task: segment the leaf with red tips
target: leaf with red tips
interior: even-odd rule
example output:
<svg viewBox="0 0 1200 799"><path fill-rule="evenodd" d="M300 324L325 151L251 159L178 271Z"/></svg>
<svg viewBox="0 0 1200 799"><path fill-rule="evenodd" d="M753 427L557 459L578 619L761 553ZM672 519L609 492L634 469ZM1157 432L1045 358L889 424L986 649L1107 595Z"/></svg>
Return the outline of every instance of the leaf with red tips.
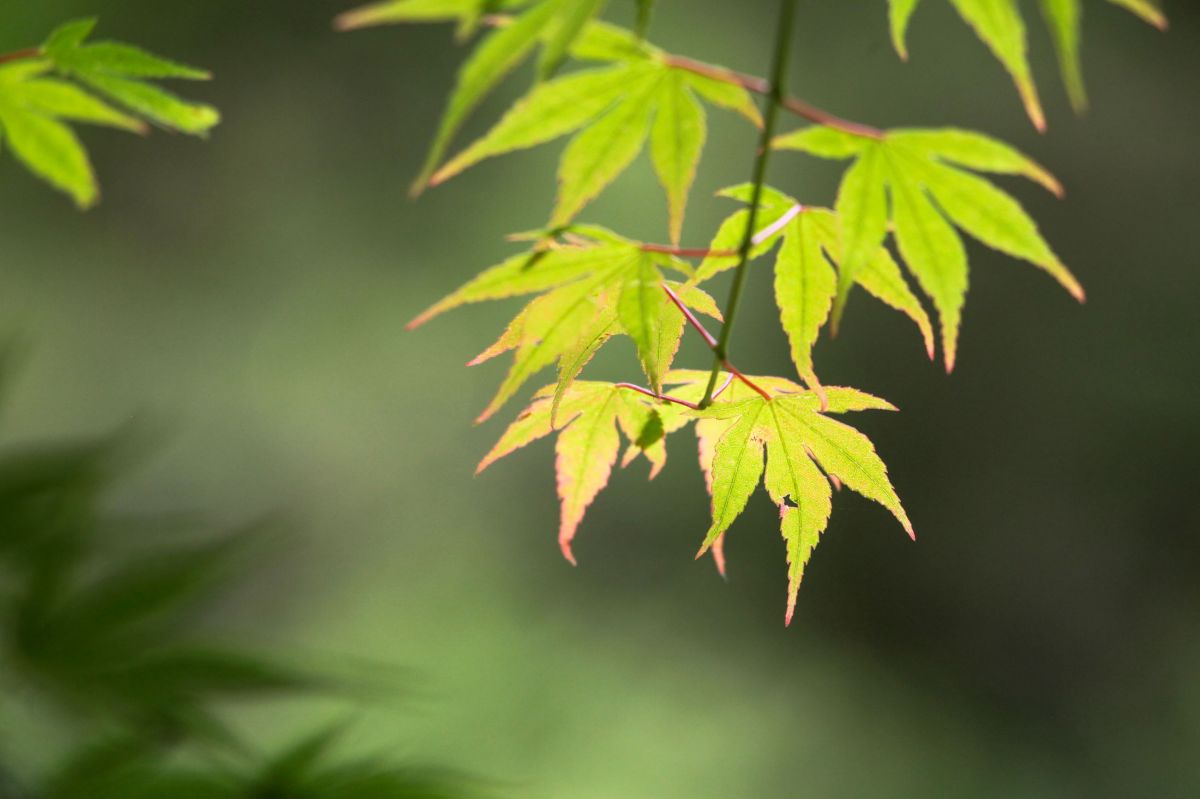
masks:
<svg viewBox="0 0 1200 799"><path fill-rule="evenodd" d="M784 228L783 241L776 258L774 290L782 324L789 341L792 359L800 376L813 388L817 385L812 356L812 349L829 316L837 289L837 275L823 252L819 238L809 214L801 212Z"/></svg>
<svg viewBox="0 0 1200 799"><path fill-rule="evenodd" d="M588 409L577 416L560 434L556 446L556 469L558 493L561 504L561 516L558 540L565 558L575 565L571 544L588 506L607 483L618 454L620 442L616 421L618 405L622 401L615 388L596 399Z"/></svg>
<svg viewBox="0 0 1200 799"><path fill-rule="evenodd" d="M968 23L1010 74L1030 118L1038 130L1044 130L1045 119L1028 60L1025 26L1017 0L949 0L964 21ZM1082 0L1040 0L1043 19L1055 43L1062 79L1074 109L1081 113L1087 105L1080 55L1081 26L1083 7ZM919 0L889 0L889 14L893 43L898 54L906 61L908 56L905 40L909 20ZM1166 18L1155 0L1108 0L1112 4L1125 8L1162 31L1168 26Z"/></svg>
<svg viewBox="0 0 1200 799"><path fill-rule="evenodd" d="M965 249L959 237L939 210L934 206L920 186L904 180L895 180L891 192L893 208L894 233L900 253L923 290L932 300L939 314L946 371L952 371L956 360L958 335L961 323L961 313L968 287L968 269Z"/></svg>
<svg viewBox="0 0 1200 799"><path fill-rule="evenodd" d="M889 27L894 48L901 59L907 61L909 56L906 41L908 26L912 15L916 9L919 0L889 0Z"/></svg>
<svg viewBox="0 0 1200 799"><path fill-rule="evenodd" d="M597 269L629 255L629 248L615 245L584 248L580 247L534 250L511 257L499 264L486 270L457 290L421 313L407 325L408 329L414 329L440 314L463 305L547 291L594 273Z"/></svg>
<svg viewBox="0 0 1200 799"><path fill-rule="evenodd" d="M1010 74L1030 119L1039 131L1045 129L1045 117L1032 75L1028 59L1025 26L1015 0L949 0L960 15L976 32Z"/></svg>
<svg viewBox="0 0 1200 799"><path fill-rule="evenodd" d="M898 129L870 142L845 176L839 195L839 210L855 212L840 214L841 242L827 245L840 269L840 285L846 281L844 246L846 241L874 241L880 234L880 210L884 211L883 226L890 221L892 234L908 268L939 311L946 370L953 368L968 282L967 256L958 229L990 247L1034 264L1050 274L1078 300L1085 298L1081 285L1044 240L1033 221L1016 200L989 181L967 170L1023 176L1061 196L1061 186L1048 171L1010 146L982 134L952 129ZM890 254L877 247L856 270L875 272L861 280L857 273L854 279L882 300L915 319L931 351L928 318L897 275ZM822 148L810 149L803 139L787 139L788 144L824 157ZM867 157L874 159L869 170L861 167Z"/></svg>
<svg viewBox="0 0 1200 799"><path fill-rule="evenodd" d="M794 612L796 593L811 553L828 523L831 511L831 480L840 479L851 489L889 509L911 536L912 526L870 441L856 430L824 415L815 392L778 393L769 401L754 393L736 392L703 411L696 412L700 460L712 498L712 522L701 549L701 554L723 539L733 521L740 515L761 478L773 502L780 508L781 533L786 544L789 567L788 622ZM838 412L892 407L887 402L855 390L835 387L829 390L829 411ZM755 377L754 382L767 385L772 379ZM719 568L723 571L723 552Z"/></svg>
<svg viewBox="0 0 1200 799"><path fill-rule="evenodd" d="M575 381L563 392L556 419L552 419L555 386L547 386L537 392L533 401L508 428L478 466L477 473L516 450L557 431L559 435L556 444L556 479L561 508L559 542L565 558L575 564L571 544L588 507L607 484L618 456L623 436L634 451L645 454L652 464L652 477L664 466L666 453L663 441L667 428L652 400L613 383Z"/></svg>
<svg viewBox="0 0 1200 799"><path fill-rule="evenodd" d="M908 148L930 159L980 172L1023 176L1041 185L1058 197L1064 196L1061 184L1047 169L1009 145L991 137L972 131L954 128L934 129L896 129L888 132L887 137L890 144Z"/></svg>
<svg viewBox="0 0 1200 799"><path fill-rule="evenodd" d="M829 209L800 205L795 199L768 187L764 193L764 215L766 219L788 220L765 240L770 243L783 238L775 263L775 293L783 327L788 336L792 355L798 374L815 388L818 384L812 358L812 349L819 333L828 319L836 285L833 269L843 261L837 216ZM927 352L932 359L933 333L928 315L904 280L896 263L885 247L878 247L856 274L855 282L881 301L911 318L921 333ZM750 186L737 186L724 190L721 195L748 202ZM783 215L784 209L800 209L789 218ZM703 265L697 276L710 274L717 266L705 273ZM728 219L722 230L731 227Z"/></svg>
<svg viewBox="0 0 1200 799"><path fill-rule="evenodd" d="M1168 26L1167 18L1154 0L1108 0L1113 4L1124 8L1138 16L1148 23L1162 30L1166 30Z"/></svg>

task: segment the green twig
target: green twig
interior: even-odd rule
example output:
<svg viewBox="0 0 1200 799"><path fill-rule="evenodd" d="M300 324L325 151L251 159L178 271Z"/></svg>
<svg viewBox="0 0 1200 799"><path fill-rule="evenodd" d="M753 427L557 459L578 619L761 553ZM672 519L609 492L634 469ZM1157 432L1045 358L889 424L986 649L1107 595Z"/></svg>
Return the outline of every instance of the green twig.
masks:
<svg viewBox="0 0 1200 799"><path fill-rule="evenodd" d="M728 347L740 299L744 288L751 251L753 247L758 212L762 197L770 151L779 109L785 96L784 84L790 52L791 34L796 4L795 0L781 0L767 104L754 169L753 186L746 227L739 250L739 260L724 314L724 321L714 352L714 362L704 396L698 406L702 409L711 404L720 373L728 358Z"/></svg>

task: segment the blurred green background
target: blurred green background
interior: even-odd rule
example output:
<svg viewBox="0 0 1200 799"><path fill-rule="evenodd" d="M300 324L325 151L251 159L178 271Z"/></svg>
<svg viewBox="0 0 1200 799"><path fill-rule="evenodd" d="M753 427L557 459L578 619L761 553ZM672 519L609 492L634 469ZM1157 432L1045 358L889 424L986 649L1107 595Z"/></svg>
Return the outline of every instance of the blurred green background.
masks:
<svg viewBox="0 0 1200 799"><path fill-rule="evenodd" d="M1002 70L944 3L924 3L911 29L912 63L902 67L888 46L883 0L801 4L791 87L808 100L874 125L963 125L1010 140L1049 166L1067 186L1066 202L1013 186L1089 293L1081 308L1038 271L976 247L958 369L950 378L928 361L906 320L856 296L840 337L817 349L823 378L885 395L904 411L860 420L885 458L920 535L914 546L881 510L844 492L807 575L792 628L782 627L786 581L773 507L760 495L729 536L730 582L691 557L707 524L707 503L688 437L671 441L668 470L648 487L643 465L618 473L583 523L574 570L558 556L551 445L541 442L477 478L472 468L507 420L472 427L504 366L463 367L517 307L474 307L407 334L402 325L434 299L512 251L502 236L545 221L559 145L491 162L413 202L406 196L462 54L445 26L332 33L329 20L349 2L38 2L5 6L0 51L31 45L66 17L100 14L99 32L213 69L217 79L191 93L220 106L226 119L207 144L156 132L148 140L104 131L86 132L105 198L84 215L0 156L0 330L29 346L4 411L10 441L107 431L135 421L164 431L157 456L130 477L114 505L135 510L201 509L219 524L281 510L296 528L218 623L222 634L303 658L404 664L405 696L354 707L349 747L426 757L493 778L525 797L1184 796L1200 796L1199 390L1200 6L1171 2L1165 36L1108 4L1088 3L1084 55L1094 109L1074 119L1057 82L1049 40L1029 3L1033 56L1051 120L1048 135L1033 133ZM762 73L775 2L662 1L651 34L665 48ZM750 175L754 132L716 112L684 237L700 246L730 207L711 192ZM584 216L651 241L665 238L664 206L645 159ZM777 372L788 367L763 264L754 272L733 352L746 372ZM237 718L254 737L271 742L348 711L332 700L253 707ZM773 159L771 181L808 201L830 203L838 170L791 153ZM0 721L0 739L35 767L56 754L15 720ZM519 76L476 115L468 135L483 129L526 84ZM596 363L595 375L629 377L634 364L630 347ZM613 1L613 19L630 18L634 3ZM708 364L692 344L679 364Z"/></svg>

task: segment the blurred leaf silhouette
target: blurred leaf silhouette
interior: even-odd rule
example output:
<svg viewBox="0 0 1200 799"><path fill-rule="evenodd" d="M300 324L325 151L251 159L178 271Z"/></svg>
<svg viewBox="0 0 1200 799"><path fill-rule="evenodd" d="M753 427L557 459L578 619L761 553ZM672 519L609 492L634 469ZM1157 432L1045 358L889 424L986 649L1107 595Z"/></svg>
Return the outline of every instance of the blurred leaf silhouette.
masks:
<svg viewBox="0 0 1200 799"><path fill-rule="evenodd" d="M194 632L205 611L227 595L261 551L261 525L198 540L181 537L158 519L120 518L103 506L108 493L129 459L128 435L65 444L28 447L0 454L0 679L19 688L20 699L64 722L78 749L61 759L40 787L21 786L0 748L0 797L163 799L283 797L290 799L440 799L465 795L448 774L397 766L384 758L339 759L332 753L340 728L323 729L274 756L259 756L215 710L229 699L347 692L348 683L214 641Z"/></svg>
<svg viewBox="0 0 1200 799"><path fill-rule="evenodd" d="M341 728L331 727L302 739L272 757L261 758L247 765L202 767L168 762L137 742L125 739L107 741L78 752L48 782L45 799L263 799L270 797L300 799L454 799L468 794L467 780L448 772L400 767L380 759L364 758L337 760L331 753Z"/></svg>

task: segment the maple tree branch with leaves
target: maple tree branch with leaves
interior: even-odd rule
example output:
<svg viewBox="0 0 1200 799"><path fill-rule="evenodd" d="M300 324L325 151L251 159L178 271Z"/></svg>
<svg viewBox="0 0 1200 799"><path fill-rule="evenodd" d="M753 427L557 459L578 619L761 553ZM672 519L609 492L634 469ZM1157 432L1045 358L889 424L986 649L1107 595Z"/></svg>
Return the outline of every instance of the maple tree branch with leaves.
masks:
<svg viewBox="0 0 1200 799"><path fill-rule="evenodd" d="M387 0L338 16L338 29L408 22L453 22L460 41L480 41L465 60L413 190L441 185L486 159L570 137L558 164L555 203L543 227L510 238L528 249L502 260L414 318L410 329L462 305L524 296L526 305L471 365L511 353L509 370L477 421L488 420L542 370L556 366L558 380L540 389L479 465L479 470L535 440L556 434L556 479L560 504L559 545L572 564L574 533L618 462L649 461L651 478L666 466L666 438L690 426L695 432L713 520L702 547L725 573L724 535L760 484L777 508L788 565L787 621L791 620L803 572L830 519L832 488L843 486L885 507L911 537L914 529L870 440L834 416L894 407L864 391L822 383L814 353L824 331L837 332L853 294L868 295L910 319L930 360L939 350L947 372L955 366L970 269L965 237L1035 266L1082 302L1084 290L1016 198L984 176L1020 176L1061 197L1063 188L1046 168L1002 141L962 128L881 129L844 119L784 92L796 0L781 0L769 80L665 51L645 39L652 1L639 0L636 31L601 20L600 0L511 0L500 15L486 0ZM757 141L752 181L718 193L737 204L703 247L681 245L685 214L706 142L709 108L730 113L755 126ZM773 255L774 295L796 377L745 375L727 357L751 262ZM579 219L594 199L615 182L646 148L665 198L668 244L649 243ZM1043 129L1045 117L1028 62L1024 22L1017 4L946 0L1008 71L1032 124ZM771 151L796 152L846 165L829 207L793 197L766 181ZM452 152L462 125L504 78L530 59L537 65L534 84L481 136ZM1079 40L1081 0L1056 0L1056 14L1046 14L1073 105L1084 106ZM646 384L581 379L596 353L619 335L632 339ZM673 361L689 325L714 353L708 370L677 370ZM906 31L919 3L890 0L888 20L895 51L907 60ZM1158 25L1164 21L1150 0L1109 0ZM724 312L704 286L732 269ZM783 110L809 123L793 132L775 132ZM721 323L718 335L708 333L701 315ZM934 307L935 323L910 280Z"/></svg>

